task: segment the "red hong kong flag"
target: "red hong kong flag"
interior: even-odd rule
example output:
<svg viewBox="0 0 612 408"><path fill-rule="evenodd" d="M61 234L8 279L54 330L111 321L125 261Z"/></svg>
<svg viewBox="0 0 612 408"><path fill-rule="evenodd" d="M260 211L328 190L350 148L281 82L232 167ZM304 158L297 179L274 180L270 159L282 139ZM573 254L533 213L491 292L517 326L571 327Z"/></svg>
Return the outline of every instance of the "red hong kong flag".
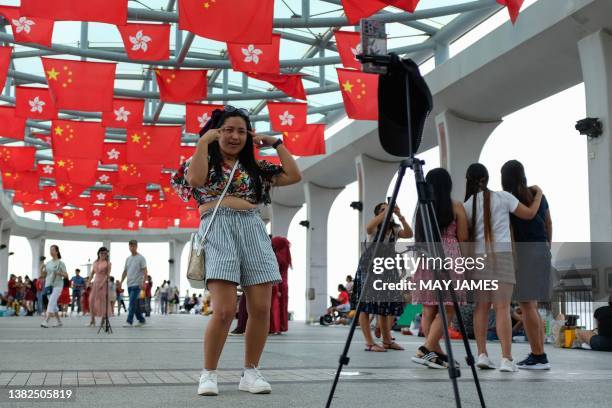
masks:
<svg viewBox="0 0 612 408"><path fill-rule="evenodd" d="M118 25L124 25L127 21L127 0L90 0L86 1L78 0L21 0L21 14L26 16L48 18L57 21L89 21L106 23Z"/></svg>
<svg viewBox="0 0 612 408"><path fill-rule="evenodd" d="M4 88L8 71L8 68L10 64L10 60L12 51L12 47L4 46L0 46L0 87Z"/></svg>
<svg viewBox="0 0 612 408"><path fill-rule="evenodd" d="M16 115L23 118L26 118L42 120L51 120L57 118L57 111L54 103L48 88L41 88L17 86L15 91L16 97Z"/></svg>
<svg viewBox="0 0 612 408"><path fill-rule="evenodd" d="M180 146L179 165L180 166L193 156L194 152L195 154L196 147L192 146Z"/></svg>
<svg viewBox="0 0 612 408"><path fill-rule="evenodd" d="M279 132L290 132L302 130L306 126L307 116L307 103L275 102L267 102L270 122L272 130Z"/></svg>
<svg viewBox="0 0 612 408"><path fill-rule="evenodd" d="M127 143L103 143L103 152L102 156L100 160L101 164L122 164L127 163Z"/></svg>
<svg viewBox="0 0 612 408"><path fill-rule="evenodd" d="M49 87L57 109L103 112L112 110L116 63L89 62L58 59L41 58Z"/></svg>
<svg viewBox="0 0 612 408"><path fill-rule="evenodd" d="M324 136L325 124L309 124L304 130L297 132L287 132L283 133L283 141L287 148L293 155L300 156L308 156L325 154L325 141Z"/></svg>
<svg viewBox="0 0 612 408"><path fill-rule="evenodd" d="M361 36L359 32L337 31L335 33L336 46L341 59L342 65L346 68L352 68L361 70L361 63L357 60L356 56L362 53Z"/></svg>
<svg viewBox="0 0 612 408"><path fill-rule="evenodd" d="M106 191L94 190L90 190L89 204L100 203L105 203L110 200L112 200L112 192Z"/></svg>
<svg viewBox="0 0 612 408"><path fill-rule="evenodd" d="M124 164L119 166L119 175L117 183L118 186L126 186L143 184L154 183L158 183L161 176L162 165Z"/></svg>
<svg viewBox="0 0 612 408"><path fill-rule="evenodd" d="M106 127L119 128L124 128L140 126L143 121L144 100L138 99L127 99L115 98L113 101L112 111L103 112L102 117L102 125Z"/></svg>
<svg viewBox="0 0 612 408"><path fill-rule="evenodd" d="M96 182L103 185L115 185L118 179L118 172L114 171L102 171L98 170L97 175Z"/></svg>
<svg viewBox="0 0 612 408"><path fill-rule="evenodd" d="M220 41L231 42L243 42L247 40L260 44L270 44L272 35L274 4L274 0L178 0L179 29L186 30L200 36Z"/></svg>
<svg viewBox="0 0 612 408"><path fill-rule="evenodd" d="M118 27L124 43L126 53L131 60L145 60L149 61L164 60L168 60L170 55L169 50L170 24L126 24L128 25Z"/></svg>
<svg viewBox="0 0 612 408"><path fill-rule="evenodd" d="M169 69L159 69L155 71L156 77L160 93L160 99L165 102L176 103L194 102L200 100L205 99L207 95L207 70L191 70Z"/></svg>
<svg viewBox="0 0 612 408"><path fill-rule="evenodd" d="M40 178L54 178L54 164L44 163L38 162L37 165L37 172Z"/></svg>
<svg viewBox="0 0 612 408"><path fill-rule="evenodd" d="M11 25L15 41L25 43L35 43L50 47L53 33L54 21L42 18L29 17L21 14L19 7L11 6L0 6L0 15L3 15Z"/></svg>
<svg viewBox="0 0 612 408"><path fill-rule="evenodd" d="M54 156L70 158L95 159L102 159L104 140L104 129L99 123L93 122L82 122L63 120L54 120L52 123L52 144Z"/></svg>
<svg viewBox="0 0 612 408"><path fill-rule="evenodd" d="M23 118L16 117L16 109L12 107L0 106L0 136L20 140L24 140L25 128L25 119Z"/></svg>
<svg viewBox="0 0 612 408"><path fill-rule="evenodd" d="M378 120L378 75L365 73L353 70L337 68L337 72L341 91L346 111L349 118L361 120Z"/></svg>
<svg viewBox="0 0 612 408"><path fill-rule="evenodd" d="M255 79L268 82L289 96L299 99L305 100L307 99L305 91L303 86L301 74L269 74L247 73L247 75Z"/></svg>
<svg viewBox="0 0 612 408"><path fill-rule="evenodd" d="M523 4L524 0L497 0L497 3L507 7L510 17L512 24L515 24L519 14L521 8Z"/></svg>
<svg viewBox="0 0 612 408"><path fill-rule="evenodd" d="M279 56L281 35L275 33L272 38L272 42L268 44L240 43L227 43L227 49L232 67L234 71L277 74L280 74L280 63Z"/></svg>
<svg viewBox="0 0 612 408"><path fill-rule="evenodd" d="M186 132L191 133L198 134L200 131L212 116L212 112L216 109L223 110L223 105L209 104L193 104L189 103L191 104L186 104L186 117L185 121L186 125Z"/></svg>
<svg viewBox="0 0 612 408"><path fill-rule="evenodd" d="M55 162L55 176L56 184L66 182L81 185L92 185L96 183L98 160L96 159L79 159L61 158L54 156Z"/></svg>
<svg viewBox="0 0 612 408"><path fill-rule="evenodd" d="M128 129L127 134L127 158L129 163L138 164L161 164L168 168L174 168L178 166L180 153L181 126L143 126L142 128L134 129Z"/></svg>

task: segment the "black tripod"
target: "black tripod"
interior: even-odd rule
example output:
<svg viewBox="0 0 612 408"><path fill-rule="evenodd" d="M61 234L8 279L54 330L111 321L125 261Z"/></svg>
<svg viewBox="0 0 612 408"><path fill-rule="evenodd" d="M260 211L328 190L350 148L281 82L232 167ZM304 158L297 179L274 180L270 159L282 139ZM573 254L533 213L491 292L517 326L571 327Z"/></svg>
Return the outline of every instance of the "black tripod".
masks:
<svg viewBox="0 0 612 408"><path fill-rule="evenodd" d="M372 266L373 260L377 255L379 245L384 239L385 233L389 227L399 191L407 168L411 168L414 172L418 198L418 206L423 228L428 256L438 259L444 259L444 253L441 243L441 237L433 206L433 195L430 187L425 180L422 167L424 162L417 158L410 158L402 161L399 170L392 196L388 204L383 224L374 240L369 259L364 263L367 267L359 299L356 306L356 313L352 321L349 332L327 402L326 407L330 407L343 366L348 365L349 361L348 353L360 314L363 307L363 299L369 284L371 273L367 273ZM453 352L448 331L448 321L444 304L443 294L441 290L437 290L439 312L443 323L445 344L448 357L448 371L453 387L456 406L460 408L461 404L457 380L460 375L460 371L456 365L453 356ZM485 404L467 334L453 287L450 284L450 293L467 356L466 360L471 369L481 406L485 408ZM434 277L438 282L441 278L441 271L434 268Z"/></svg>
<svg viewBox="0 0 612 408"><path fill-rule="evenodd" d="M105 281L106 290L105 291L105 308L104 317L101 322L98 332L98 335L103 329L107 334L112 334L112 329L109 318L108 314L109 306L109 277L107 274Z"/></svg>

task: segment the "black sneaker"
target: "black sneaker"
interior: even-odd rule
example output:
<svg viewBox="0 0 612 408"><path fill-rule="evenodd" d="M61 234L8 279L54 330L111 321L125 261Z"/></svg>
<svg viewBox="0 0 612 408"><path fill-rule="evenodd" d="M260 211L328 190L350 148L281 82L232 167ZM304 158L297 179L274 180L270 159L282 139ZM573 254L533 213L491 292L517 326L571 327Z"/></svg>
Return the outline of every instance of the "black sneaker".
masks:
<svg viewBox="0 0 612 408"><path fill-rule="evenodd" d="M535 355L531 352L525 359L516 364L519 369L540 370L548 370L551 368L545 353L541 355Z"/></svg>

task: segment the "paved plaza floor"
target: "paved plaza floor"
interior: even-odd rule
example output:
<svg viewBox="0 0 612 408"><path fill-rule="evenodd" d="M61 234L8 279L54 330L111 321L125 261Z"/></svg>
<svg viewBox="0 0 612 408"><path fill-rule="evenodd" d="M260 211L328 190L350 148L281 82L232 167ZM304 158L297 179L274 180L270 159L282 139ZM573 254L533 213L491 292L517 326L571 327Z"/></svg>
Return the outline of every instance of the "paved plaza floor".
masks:
<svg viewBox="0 0 612 408"><path fill-rule="evenodd" d="M20 317L0 318L0 400L0 407L226 407L324 407L348 330L344 327L307 326L302 322L291 322L289 333L270 337L261 364L265 375L272 385L273 393L269 395L251 395L237 390L242 364L244 338L229 337L222 357L219 372L220 395L216 397L200 397L195 393L202 363L202 334L208 318L190 315L151 316L145 328L123 328L123 316L112 318L113 334L107 334L86 326L88 318L72 317L64 320L64 328L39 328L40 318ZM558 349L546 346L553 369L541 372L502 373L496 370L478 372L488 407L555 407L609 407L612 400L612 353ZM432 370L414 364L409 360L422 339L396 334L398 342L407 348L405 352L364 353L362 336L358 330L349 354L350 364L344 370L334 400L333 407L455 407L447 370ZM42 402L5 402L8 389L37 389L43 387L73 387L76 394L75 400L62 403ZM464 407L477 407L478 402L470 370L463 364L459 385ZM527 344L514 344L514 358L522 358L528 351ZM461 342L453 342L458 361L464 362L465 353ZM500 349L498 344L490 344L490 356L499 362Z"/></svg>

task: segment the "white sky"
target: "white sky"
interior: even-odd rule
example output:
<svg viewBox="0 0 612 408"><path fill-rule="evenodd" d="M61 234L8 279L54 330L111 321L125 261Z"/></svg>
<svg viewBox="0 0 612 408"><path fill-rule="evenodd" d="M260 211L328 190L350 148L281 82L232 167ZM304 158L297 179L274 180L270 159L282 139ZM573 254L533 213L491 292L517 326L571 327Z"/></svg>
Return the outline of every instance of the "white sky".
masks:
<svg viewBox="0 0 612 408"><path fill-rule="evenodd" d="M524 163L529 183L541 186L549 201L554 227L554 241L580 242L589 240L589 216L586 139L574 130L575 121L586 116L584 88L581 84L508 116L490 137L479 160L489 168L491 189L500 189L499 168L508 159L516 159ZM343 282L347 274L354 275L358 250L358 212L349 208L349 202L358 200L356 182L347 186L334 202L329 214L328 237L328 295L335 295L337 284ZM292 221L288 238L292 243L294 269L290 271L290 295L289 308L298 320L304 319L306 229L297 224L307 218L304 206ZM53 242L59 245L68 269L72 273L76 267L87 270L85 265L94 259L101 242L69 242L47 240L45 253ZM156 287L167 277L169 252L167 243L141 243L139 250L145 257ZM24 275L31 272L31 254L29 244L25 238L12 236L9 249L16 254L9 257L9 272ZM456 54L485 33L508 20L507 14L504 10L451 46L451 55ZM412 177L406 177L398 201L403 213L411 220L416 201ZM111 244L111 261L114 265L112 274L119 278L125 259L129 253L126 243ZM423 153L420 157L426 160L426 171L438 166L438 148ZM184 274L187 257L187 249L182 256L182 295L188 287ZM423 65L424 71L432 68L430 62ZM536 1L527 0L526 7ZM391 191L394 179L388 184ZM370 214L373 209L363 209Z"/></svg>

